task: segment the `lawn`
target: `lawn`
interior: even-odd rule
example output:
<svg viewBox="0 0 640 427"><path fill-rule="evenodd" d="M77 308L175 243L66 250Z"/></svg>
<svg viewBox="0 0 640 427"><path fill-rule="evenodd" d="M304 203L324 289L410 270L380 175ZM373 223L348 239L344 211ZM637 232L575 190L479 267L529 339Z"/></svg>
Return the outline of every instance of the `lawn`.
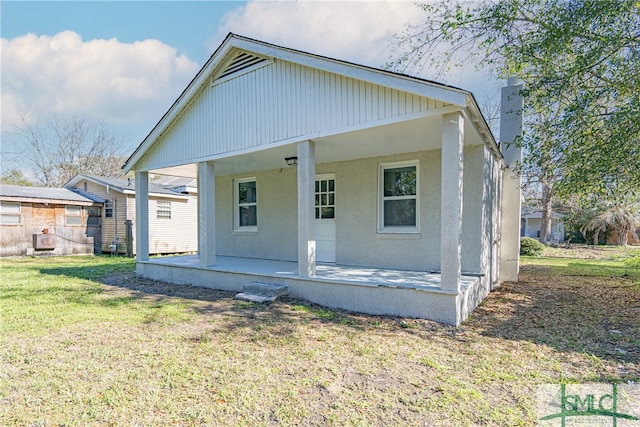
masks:
<svg viewBox="0 0 640 427"><path fill-rule="evenodd" d="M424 320L354 314L289 299L262 306L234 300L231 293L135 279L132 260L113 257L22 258L1 260L0 309L0 425L52 426L57 425L337 425L425 426L478 425L536 425L536 387L543 383L640 382L640 250L584 249L548 251L544 258L523 258L520 283L506 283L496 289L461 327L455 328Z"/></svg>

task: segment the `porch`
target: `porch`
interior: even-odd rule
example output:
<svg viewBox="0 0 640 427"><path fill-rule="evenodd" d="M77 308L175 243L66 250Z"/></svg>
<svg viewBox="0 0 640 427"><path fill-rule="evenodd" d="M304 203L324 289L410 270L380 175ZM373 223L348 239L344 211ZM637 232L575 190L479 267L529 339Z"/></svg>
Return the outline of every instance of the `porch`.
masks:
<svg viewBox="0 0 640 427"><path fill-rule="evenodd" d="M373 268L317 263L315 276L303 277L298 274L298 264L294 262L235 257L217 256L215 266L201 267L198 255L181 256L154 258L136 263L138 276L151 279L232 291L241 292L245 284L256 282L287 285L290 297L303 299L325 306L376 315L394 315L408 317L424 318L455 325L460 324L485 296L480 277L462 274L459 292L442 289L440 274L430 272Z"/></svg>

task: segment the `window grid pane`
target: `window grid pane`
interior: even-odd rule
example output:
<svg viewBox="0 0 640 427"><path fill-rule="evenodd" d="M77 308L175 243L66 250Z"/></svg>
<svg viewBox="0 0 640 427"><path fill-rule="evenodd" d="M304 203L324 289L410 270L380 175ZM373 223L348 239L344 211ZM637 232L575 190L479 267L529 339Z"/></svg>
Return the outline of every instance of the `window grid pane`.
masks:
<svg viewBox="0 0 640 427"><path fill-rule="evenodd" d="M316 192L315 197L316 212L315 213L316 219L335 219L335 179L324 179L322 180L316 180L315 185Z"/></svg>
<svg viewBox="0 0 640 427"><path fill-rule="evenodd" d="M163 201L158 201L157 204L157 219L171 219L171 202Z"/></svg>

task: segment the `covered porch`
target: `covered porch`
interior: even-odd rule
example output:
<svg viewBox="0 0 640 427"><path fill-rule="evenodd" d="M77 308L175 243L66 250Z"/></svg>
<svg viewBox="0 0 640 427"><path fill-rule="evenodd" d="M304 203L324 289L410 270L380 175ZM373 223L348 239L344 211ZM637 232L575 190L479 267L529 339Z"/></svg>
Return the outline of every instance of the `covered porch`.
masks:
<svg viewBox="0 0 640 427"><path fill-rule="evenodd" d="M247 283L258 282L287 286L290 297L304 299L325 306L378 315L396 315L406 317L426 318L445 323L459 325L485 296L478 275L462 275L460 279L460 292L455 292L442 287L442 276L437 272L373 268L324 263L317 263L314 277L301 276L298 272L298 262L223 256L216 257L216 264L212 266L202 266L198 255L151 258L137 263L137 273L143 277L173 283L206 287L237 292L241 292Z"/></svg>

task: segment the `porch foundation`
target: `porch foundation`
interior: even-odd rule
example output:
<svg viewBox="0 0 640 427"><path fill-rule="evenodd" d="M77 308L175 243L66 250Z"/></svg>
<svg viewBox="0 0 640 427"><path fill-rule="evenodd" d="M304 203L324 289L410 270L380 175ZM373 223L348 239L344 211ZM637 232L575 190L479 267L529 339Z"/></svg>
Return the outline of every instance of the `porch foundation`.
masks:
<svg viewBox="0 0 640 427"><path fill-rule="evenodd" d="M460 291L456 293L441 289L440 284L441 274L424 272L370 269L354 267L318 264L315 277L302 277L297 274L297 263L276 261L219 257L216 266L201 268L197 256L159 258L137 263L138 277L178 284L197 286L240 293L247 283L257 282L288 286L289 297L302 299L328 307L374 315L385 315L426 319L457 326L466 319L471 312L488 293L480 277L462 276Z"/></svg>

